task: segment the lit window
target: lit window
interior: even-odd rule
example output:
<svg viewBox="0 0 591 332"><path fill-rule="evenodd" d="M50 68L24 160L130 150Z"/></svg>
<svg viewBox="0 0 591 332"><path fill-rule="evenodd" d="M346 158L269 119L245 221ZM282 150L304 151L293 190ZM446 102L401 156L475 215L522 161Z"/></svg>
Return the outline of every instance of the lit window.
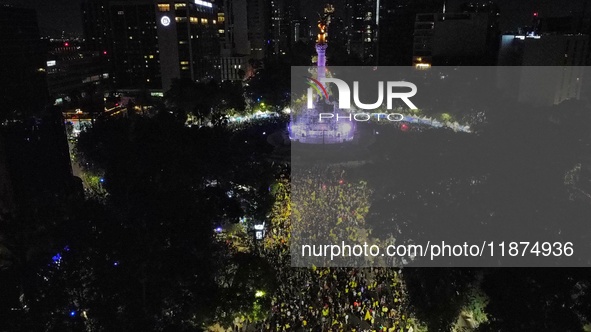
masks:
<svg viewBox="0 0 591 332"><path fill-rule="evenodd" d="M201 23L204 24L208 24L208 19L205 18L201 18Z"/></svg>
<svg viewBox="0 0 591 332"><path fill-rule="evenodd" d="M427 69L431 67L432 66L428 63L416 63L415 66L415 68L420 69Z"/></svg>
<svg viewBox="0 0 591 332"><path fill-rule="evenodd" d="M213 7L213 4L210 2L199 0L195 0L195 4L199 5L200 6L211 8Z"/></svg>
<svg viewBox="0 0 591 332"><path fill-rule="evenodd" d="M190 17L190 22L193 23L198 23L198 18L196 17Z"/></svg>
<svg viewBox="0 0 591 332"><path fill-rule="evenodd" d="M118 15L124 15L124 11L118 11Z"/></svg>
<svg viewBox="0 0 591 332"><path fill-rule="evenodd" d="M181 61L180 64L183 65L187 65L190 63L187 61Z"/></svg>
<svg viewBox="0 0 591 332"><path fill-rule="evenodd" d="M175 5L175 9L183 8L187 6L186 5L185 3L178 3L176 4Z"/></svg>
<svg viewBox="0 0 591 332"><path fill-rule="evenodd" d="M158 4L158 10L161 12L166 12L170 11L170 5L168 4Z"/></svg>
<svg viewBox="0 0 591 332"><path fill-rule="evenodd" d="M181 70L189 70L189 67L188 66L185 66L181 67Z"/></svg>

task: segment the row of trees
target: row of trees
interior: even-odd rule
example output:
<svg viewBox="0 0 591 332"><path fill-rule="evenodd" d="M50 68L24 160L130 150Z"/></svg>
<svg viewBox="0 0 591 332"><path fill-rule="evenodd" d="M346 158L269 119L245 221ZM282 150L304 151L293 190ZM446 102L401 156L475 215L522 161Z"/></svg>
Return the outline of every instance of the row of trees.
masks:
<svg viewBox="0 0 591 332"><path fill-rule="evenodd" d="M3 258L5 249L11 253L1 264L6 270L1 273L7 301L3 301L0 329L17 330L79 331L154 330L171 331L200 330L207 322L229 316L234 311L249 312L254 304L254 283L271 293L272 281L263 282L265 276L271 276L257 258L248 254L239 255L228 245L215 239L214 229L226 222L237 222L242 217L263 218L270 203L268 188L281 166L264 158L273 148L266 143L267 135L285 124L270 120L253 126L185 126L185 119L165 109L153 117L133 115L123 118L100 119L80 135L75 152L76 160L89 175L96 175L101 190L89 192L86 198L79 197L33 206L27 220L21 212L2 230ZM202 104L211 101L226 105L230 102L210 94L207 98L194 98Z"/></svg>
<svg viewBox="0 0 591 332"><path fill-rule="evenodd" d="M214 239L214 229L224 222L236 222L245 215L258 220L266 217L271 200L267 189L283 166L264 157L273 149L267 142L267 135L285 126L284 119L270 120L253 125L226 127L227 116L246 113L245 91L241 83L201 83L178 81L165 96L165 105L158 105L150 116L140 116L131 111L128 118L100 118L80 136L74 156L93 184L84 198L68 184L55 191L51 188L23 188L18 191L32 191L32 200L23 201L19 197L15 212L0 216L0 292L0 330L18 331L139 330L200 330L208 321L230 317L231 312L248 312L253 306L254 282L271 293L272 281L260 259L248 254L237 255L233 248ZM89 101L81 97L71 105L102 108L102 102ZM188 114L199 123L211 122L214 126L185 127ZM28 181L38 186L48 181L38 181L43 174L28 174ZM246 96L262 95L258 88L252 88ZM39 160L31 160L30 165L37 165ZM33 144L22 139L21 145ZM57 144L49 140L44 144Z"/></svg>

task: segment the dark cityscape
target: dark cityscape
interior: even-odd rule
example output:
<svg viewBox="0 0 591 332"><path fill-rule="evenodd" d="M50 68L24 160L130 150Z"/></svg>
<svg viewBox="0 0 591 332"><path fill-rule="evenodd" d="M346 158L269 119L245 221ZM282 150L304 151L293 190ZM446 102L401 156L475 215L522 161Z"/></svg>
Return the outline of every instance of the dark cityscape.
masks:
<svg viewBox="0 0 591 332"><path fill-rule="evenodd" d="M561 331L591 332L591 0L341 0L327 1L305 0L0 0L0 332L74 331L374 331L378 332Z"/></svg>

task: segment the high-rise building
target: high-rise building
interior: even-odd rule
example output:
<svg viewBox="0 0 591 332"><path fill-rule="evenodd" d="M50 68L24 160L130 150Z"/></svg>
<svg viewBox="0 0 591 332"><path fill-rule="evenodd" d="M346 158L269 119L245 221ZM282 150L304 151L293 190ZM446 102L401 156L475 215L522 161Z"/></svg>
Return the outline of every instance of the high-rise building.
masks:
<svg viewBox="0 0 591 332"><path fill-rule="evenodd" d="M278 56L285 55L296 42L308 38L309 30L306 20L301 17L298 2L283 0L224 0L223 4L225 19L225 32L226 36L222 48L222 56L229 57L243 56L247 59L260 60L267 56Z"/></svg>
<svg viewBox="0 0 591 332"><path fill-rule="evenodd" d="M33 10L0 5L0 54L0 111L0 121L14 115L33 115L43 111L48 99L48 92L46 80L46 50L40 37L36 12Z"/></svg>
<svg viewBox="0 0 591 332"><path fill-rule="evenodd" d="M243 56L221 56L216 62L216 80L223 81L240 81L244 79L248 68L248 61L247 57Z"/></svg>
<svg viewBox="0 0 591 332"><path fill-rule="evenodd" d="M437 13L443 10L443 0L378 0L377 27L378 31L377 52L377 64L382 65L409 66L412 65L413 51L413 37L415 26L415 20L418 13Z"/></svg>
<svg viewBox="0 0 591 332"><path fill-rule="evenodd" d="M378 34L377 26L378 20L377 13L379 6L379 0L346 0L345 9L345 28L347 39L347 52L361 58L366 64L376 64L376 58Z"/></svg>
<svg viewBox="0 0 591 332"><path fill-rule="evenodd" d="M543 17L534 12L533 23L533 28L532 32L536 34L552 33L573 34L588 34L591 30L591 18L582 16L573 16L551 17Z"/></svg>
<svg viewBox="0 0 591 332"><path fill-rule="evenodd" d="M112 80L116 88L161 88L168 89L174 78L185 78L197 80L215 77L215 64L219 60L220 42L220 13L213 2L199 0L183 1L125 0L87 0L83 6L86 40L91 50L105 51L109 54ZM93 26L92 19L100 21L100 28Z"/></svg>
<svg viewBox="0 0 591 332"><path fill-rule="evenodd" d="M301 9L299 1L288 1L285 3L284 14L284 32L286 36L286 49L291 50L295 44L301 41L305 42L309 41L310 31L310 25L308 19L302 16Z"/></svg>
<svg viewBox="0 0 591 332"><path fill-rule="evenodd" d="M111 37L111 29L109 13L109 0L87 0L82 3L83 30L85 38L85 46L86 50L99 52L110 51L112 42Z"/></svg>
<svg viewBox="0 0 591 332"><path fill-rule="evenodd" d="M269 54L276 56L285 55L297 40L294 36L296 34L300 35L301 24L296 31L294 27L301 19L300 14L299 1L277 0L271 0L270 5L271 14L270 17L270 43Z"/></svg>
<svg viewBox="0 0 591 332"><path fill-rule="evenodd" d="M216 0L214 3L217 9L217 22L216 26L220 44L222 48L225 42L226 30L226 21L225 23L226 17L225 6L224 4L225 0Z"/></svg>
<svg viewBox="0 0 591 332"><path fill-rule="evenodd" d="M287 25L285 21L285 13L286 7L284 1L280 0L271 0L270 3L271 8L270 25L270 34L269 38L270 42L270 49L269 47L270 54L275 55L285 54L285 51L287 47L288 39L288 31L286 31Z"/></svg>
<svg viewBox="0 0 591 332"><path fill-rule="evenodd" d="M220 52L217 21L218 17L218 12L213 3L208 1L197 0L193 1L158 1L157 6L157 12L156 16L160 59L160 67L162 75L162 85L164 90L168 89L174 79L189 79L193 80L214 79L216 72L215 65L218 60Z"/></svg>
<svg viewBox="0 0 591 332"><path fill-rule="evenodd" d="M251 54L251 46L248 33L247 8L247 0L224 0L223 3L223 37L221 45L221 52L219 60L216 62L217 78L221 81L237 81L244 78L244 72ZM218 14L218 23L220 18Z"/></svg>
<svg viewBox="0 0 591 332"><path fill-rule="evenodd" d="M110 36L107 38L111 40L111 58L113 70L112 79L115 86L119 88L161 88L161 79L159 59L159 43L156 25L155 4L149 0L137 0L127 1L109 1Z"/></svg>
<svg viewBox="0 0 591 332"><path fill-rule="evenodd" d="M346 25L346 21L342 17L336 16L332 18L330 28L330 42L332 46L336 45L340 47L346 48L348 41L348 33L347 35L348 30ZM312 37L315 37L314 33L311 33ZM310 30L315 30L311 28ZM315 28L315 24L310 24L314 25ZM310 23L316 23L315 22Z"/></svg>
<svg viewBox="0 0 591 332"><path fill-rule="evenodd" d="M248 22L247 18L249 14L247 8L247 0L224 0L225 20L225 34L224 42L222 46L222 56L250 56L251 52L251 47L248 30Z"/></svg>
<svg viewBox="0 0 591 332"><path fill-rule="evenodd" d="M483 10L475 11L469 10L453 13L440 13L420 14L416 15L413 51L413 65L418 66L443 65L495 65L498 46L498 29L499 13L497 8L493 6Z"/></svg>
<svg viewBox="0 0 591 332"><path fill-rule="evenodd" d="M308 19L304 17L299 17L291 21L290 42L291 46L296 43L301 42L309 42L311 33L311 28L310 23Z"/></svg>
<svg viewBox="0 0 591 332"><path fill-rule="evenodd" d="M563 18L557 19L547 18L538 22L554 22L554 24L534 24L531 30L525 29L521 31L525 34L504 34L501 40L498 61L498 66L521 66L517 69L500 67L498 71L498 84L505 94L519 101L532 103L538 105L554 105L570 99L581 99L585 81L583 77L590 74L586 71L591 51L589 35L577 32L577 24Z"/></svg>
<svg viewBox="0 0 591 332"><path fill-rule="evenodd" d="M56 105L68 105L79 108L87 101L91 101L102 105L102 96L99 98L93 98L95 94L99 94L101 90L107 89L109 85L108 51L86 51L85 44L72 40L52 40L48 42L47 75L48 85L52 103Z"/></svg>
<svg viewBox="0 0 591 332"><path fill-rule="evenodd" d="M565 34L553 33L537 35L531 34L527 35L505 34L502 37L498 60L498 65L503 66L585 66L589 51L589 36L581 34Z"/></svg>
<svg viewBox="0 0 591 332"><path fill-rule="evenodd" d="M250 41L251 53L251 58L259 60L264 58L267 54L268 47L271 44L269 28L270 24L270 12L271 8L266 0L247 0L247 18L248 40Z"/></svg>
<svg viewBox="0 0 591 332"><path fill-rule="evenodd" d="M154 4L152 0L85 0L82 5L83 23L86 49L90 51L99 52L108 56L110 71L110 78L115 88L159 88L161 84L158 54L158 42L157 37Z"/></svg>

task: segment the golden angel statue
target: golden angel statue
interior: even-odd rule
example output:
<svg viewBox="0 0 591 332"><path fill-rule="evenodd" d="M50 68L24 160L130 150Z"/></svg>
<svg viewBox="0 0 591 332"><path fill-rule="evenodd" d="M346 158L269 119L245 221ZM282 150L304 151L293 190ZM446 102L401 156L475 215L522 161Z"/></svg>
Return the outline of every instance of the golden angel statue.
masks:
<svg viewBox="0 0 591 332"><path fill-rule="evenodd" d="M334 6L330 4L327 4L324 9L324 13L322 15L318 15L320 16L318 23L318 26L319 30L317 43L322 44L326 43L327 37L327 30L329 23L330 25L332 15L334 12Z"/></svg>

